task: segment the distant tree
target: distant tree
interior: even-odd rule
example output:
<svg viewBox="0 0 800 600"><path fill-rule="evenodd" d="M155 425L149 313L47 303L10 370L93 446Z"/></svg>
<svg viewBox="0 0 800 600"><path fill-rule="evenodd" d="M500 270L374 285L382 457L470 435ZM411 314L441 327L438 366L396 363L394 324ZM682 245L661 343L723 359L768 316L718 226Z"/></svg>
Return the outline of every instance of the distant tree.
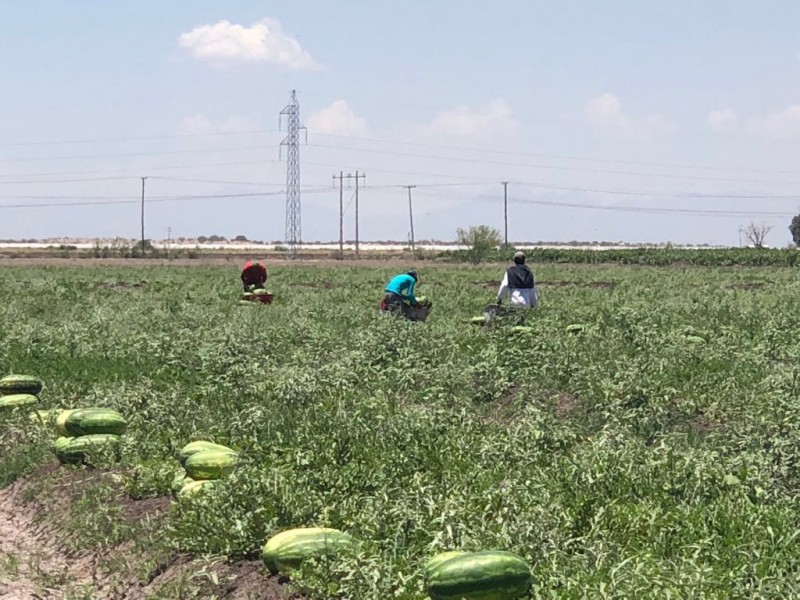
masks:
<svg viewBox="0 0 800 600"><path fill-rule="evenodd" d="M496 229L486 225L480 225L478 226L472 226L467 229L459 228L457 231L457 240L459 245L467 248L467 254L468 258L472 263L477 264L486 258L490 253L501 245L502 241L501 233Z"/></svg>
<svg viewBox="0 0 800 600"><path fill-rule="evenodd" d="M758 225L751 222L743 232L750 243L757 248L763 248L765 239L768 233L771 231L772 227L765 224Z"/></svg>
<svg viewBox="0 0 800 600"><path fill-rule="evenodd" d="M197 242L201 244L205 243L208 241L208 237L202 235L197 238Z"/></svg>
<svg viewBox="0 0 800 600"><path fill-rule="evenodd" d="M792 238L795 245L800 247L800 215L796 215L792 220L789 229L792 235Z"/></svg>
<svg viewBox="0 0 800 600"><path fill-rule="evenodd" d="M242 235L237 235L234 239L235 242L245 242L249 241L246 236Z"/></svg>

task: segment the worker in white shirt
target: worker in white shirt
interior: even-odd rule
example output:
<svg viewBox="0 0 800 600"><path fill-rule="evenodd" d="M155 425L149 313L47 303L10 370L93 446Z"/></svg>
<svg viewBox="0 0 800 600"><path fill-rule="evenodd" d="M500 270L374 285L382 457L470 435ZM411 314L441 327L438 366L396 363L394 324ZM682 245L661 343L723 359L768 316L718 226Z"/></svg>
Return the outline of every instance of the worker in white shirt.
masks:
<svg viewBox="0 0 800 600"><path fill-rule="evenodd" d="M509 296L511 306L517 308L534 308L538 305L538 301L536 293L534 275L530 269L525 263L525 254L519 250L514 256L514 265L507 269L501 284L497 297L497 304L500 305L505 296Z"/></svg>

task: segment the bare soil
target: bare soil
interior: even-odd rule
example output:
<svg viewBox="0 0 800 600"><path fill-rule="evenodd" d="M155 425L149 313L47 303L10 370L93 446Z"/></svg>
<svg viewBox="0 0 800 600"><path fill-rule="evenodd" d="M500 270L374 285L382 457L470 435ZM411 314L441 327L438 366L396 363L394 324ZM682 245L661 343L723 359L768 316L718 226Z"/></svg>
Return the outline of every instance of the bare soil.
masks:
<svg viewBox="0 0 800 600"><path fill-rule="evenodd" d="M63 600L85 598L95 600L145 600L160 592L162 598L179 598L188 581L199 598L213 597L230 600L288 600L292 598L277 579L266 574L259 560L228 563L221 559L209 562L175 554L164 558L142 580L142 571L136 567L145 557L136 557L131 541L115 546L83 551L71 550L58 526L58 518L68 504L76 499L85 486L114 476L113 472L86 469L74 470L59 469L56 462L43 467L27 480L20 480L0 491L0 599ZM121 519L132 522L165 514L170 504L170 498L153 498L138 500L120 496ZM56 494L57 501L43 501L37 496L45 479ZM115 569L108 568L110 564L120 565Z"/></svg>

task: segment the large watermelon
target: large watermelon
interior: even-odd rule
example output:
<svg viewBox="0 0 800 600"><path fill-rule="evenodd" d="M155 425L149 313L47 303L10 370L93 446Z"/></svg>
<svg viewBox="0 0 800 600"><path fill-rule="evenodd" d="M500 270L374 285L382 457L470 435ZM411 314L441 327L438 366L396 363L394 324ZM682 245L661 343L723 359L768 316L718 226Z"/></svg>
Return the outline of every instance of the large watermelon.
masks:
<svg viewBox="0 0 800 600"><path fill-rule="evenodd" d="M280 533L270 538L262 549L262 559L267 567L273 574L286 573L299 567L305 559L326 556L330 558L335 556L341 552L353 548L355 544L353 538L347 534L335 529L327 528L297 528Z"/></svg>
<svg viewBox="0 0 800 600"><path fill-rule="evenodd" d="M204 480L219 479L231 473L235 467L238 461L238 455L232 451L209 450L205 450L192 455L188 459L185 464L185 468L188 475L195 480Z"/></svg>
<svg viewBox="0 0 800 600"><path fill-rule="evenodd" d="M10 375L0 379L0 395L25 394L38 395L43 388L43 382L36 377L28 375Z"/></svg>
<svg viewBox="0 0 800 600"><path fill-rule="evenodd" d="M70 414L80 409L66 409L61 411L60 411L56 417L55 424L55 429L59 436L69 437L69 434L66 428L66 420Z"/></svg>
<svg viewBox="0 0 800 600"><path fill-rule="evenodd" d="M124 434L127 428L127 422L123 416L118 412L114 410L102 408L87 408L85 409L80 409L70 413L66 418L65 423L65 428L69 435L74 436L82 436L100 434L109 434L120 435Z"/></svg>
<svg viewBox="0 0 800 600"><path fill-rule="evenodd" d="M467 552L459 550L453 550L440 553L434 556L428 560L424 567L423 572L424 581L427 582L430 577L430 573L437 567L444 562L452 558L466 554Z"/></svg>
<svg viewBox="0 0 800 600"><path fill-rule="evenodd" d="M512 600L526 594L530 588L532 577L531 569L522 558L512 553L503 551L483 551L467 553L444 560L430 570L426 584L426 591L432 600Z"/></svg>
<svg viewBox="0 0 800 600"><path fill-rule="evenodd" d="M221 451L225 451L235 453L234 450L226 446L207 441L200 440L187 443L179 452L178 458L181 464L184 465L190 456L197 453L210 450Z"/></svg>
<svg viewBox="0 0 800 600"><path fill-rule="evenodd" d="M59 437L55 442L55 454L62 462L71 463L80 463L88 456L106 453L110 451L117 452L120 441L120 437L112 434L98 434L76 437Z"/></svg>
<svg viewBox="0 0 800 600"><path fill-rule="evenodd" d="M33 406L38 402L38 398L34 395L28 394L13 394L0 397L0 410L8 410L19 407L26 406Z"/></svg>

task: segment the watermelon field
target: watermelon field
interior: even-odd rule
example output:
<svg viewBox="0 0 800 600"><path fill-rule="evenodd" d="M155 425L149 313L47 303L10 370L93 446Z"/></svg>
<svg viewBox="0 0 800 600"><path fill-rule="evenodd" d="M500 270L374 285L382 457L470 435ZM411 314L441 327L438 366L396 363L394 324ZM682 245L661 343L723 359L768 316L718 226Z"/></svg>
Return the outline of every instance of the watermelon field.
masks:
<svg viewBox="0 0 800 600"><path fill-rule="evenodd" d="M384 283L406 265L277 264L269 268L273 305L240 304L239 265L106 265L77 261L71 266L0 266L0 375L30 374L45 382L36 405L0 410L0 596L24 598L208 598L422 600L430 596L424 573L427 561L443 551L505 551L520 557L530 568L531 583L523 598L573 599L606 598L755 599L800 597L800 278L792 267L670 267L534 264L542 306L528 317L529 330L485 329L470 322L494 298L504 265L419 265L419 292L433 301L433 309L426 323L404 322L377 312ZM54 458L55 428L31 411L99 407L124 415L127 427L114 454L86 464L62 464ZM305 561L289 575L271 573L260 556L266 541L285 530L307 527L337 529L356 541L352 551ZM222 445L236 452L223 477L193 494L175 495L174 480L182 474L180 450L197 439ZM470 576L504 578L502 567L487 561L478 573L452 574L456 587ZM486 593L481 600L503 600L512 596Z"/></svg>

